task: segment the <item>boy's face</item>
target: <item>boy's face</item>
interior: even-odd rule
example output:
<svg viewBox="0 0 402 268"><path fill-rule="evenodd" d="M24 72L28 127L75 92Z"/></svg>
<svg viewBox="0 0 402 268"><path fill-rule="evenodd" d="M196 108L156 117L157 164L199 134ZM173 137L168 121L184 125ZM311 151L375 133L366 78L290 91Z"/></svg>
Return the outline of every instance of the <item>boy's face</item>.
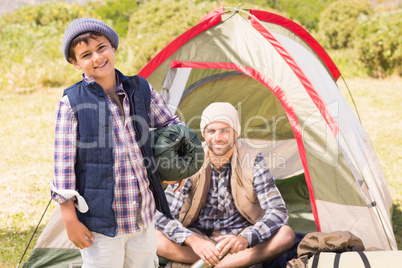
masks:
<svg viewBox="0 0 402 268"><path fill-rule="evenodd" d="M70 61L76 69L83 71L87 78L93 77L96 82L105 78L114 78L114 70L115 58L114 56L115 48L112 47L108 39L104 36L100 36L96 39L88 38L88 44L82 42L76 45L74 49L76 60L71 59L70 57Z"/></svg>

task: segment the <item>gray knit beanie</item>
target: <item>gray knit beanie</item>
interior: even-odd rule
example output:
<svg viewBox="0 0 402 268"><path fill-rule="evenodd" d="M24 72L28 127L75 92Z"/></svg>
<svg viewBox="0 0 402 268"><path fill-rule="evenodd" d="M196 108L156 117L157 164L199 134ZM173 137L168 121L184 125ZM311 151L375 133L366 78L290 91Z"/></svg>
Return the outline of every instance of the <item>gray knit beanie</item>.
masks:
<svg viewBox="0 0 402 268"><path fill-rule="evenodd" d="M69 62L69 49L70 45L74 38L83 33L92 31L100 33L107 37L113 47L117 50L119 42L119 38L117 33L113 29L107 25L101 20L85 17L86 18L81 18L73 20L66 30L64 36L62 48L65 59Z"/></svg>

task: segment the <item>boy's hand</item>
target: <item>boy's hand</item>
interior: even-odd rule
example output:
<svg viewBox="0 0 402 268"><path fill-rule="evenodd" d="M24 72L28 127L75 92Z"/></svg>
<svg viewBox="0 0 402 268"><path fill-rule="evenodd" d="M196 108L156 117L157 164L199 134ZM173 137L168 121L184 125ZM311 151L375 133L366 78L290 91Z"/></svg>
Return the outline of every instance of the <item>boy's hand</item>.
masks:
<svg viewBox="0 0 402 268"><path fill-rule="evenodd" d="M73 201L68 201L68 202L60 204L60 208L62 219L66 229L69 240L73 242L75 246L81 249L88 247L92 244L93 239L94 239L91 233L86 226L79 221L76 215L74 203Z"/></svg>
<svg viewBox="0 0 402 268"><path fill-rule="evenodd" d="M69 240L73 242L75 246L81 249L83 249L92 245L93 237L91 233L86 226L79 221L77 220L78 221L71 222L65 225L66 227L67 233Z"/></svg>

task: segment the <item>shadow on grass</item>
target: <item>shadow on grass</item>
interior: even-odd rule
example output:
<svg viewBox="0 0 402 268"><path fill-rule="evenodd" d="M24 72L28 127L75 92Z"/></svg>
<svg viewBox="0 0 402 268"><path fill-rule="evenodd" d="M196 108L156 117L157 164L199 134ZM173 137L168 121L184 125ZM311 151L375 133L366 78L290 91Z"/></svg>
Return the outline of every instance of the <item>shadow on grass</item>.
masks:
<svg viewBox="0 0 402 268"><path fill-rule="evenodd" d="M393 212L392 216L393 230L395 235L398 248L398 250L402 250L402 213L401 206L399 205L393 204Z"/></svg>
<svg viewBox="0 0 402 268"><path fill-rule="evenodd" d="M21 230L4 228L0 228L0 257L1 255L0 263L0 267L16 267L22 257L36 227L31 227L26 230ZM23 259L21 262L20 267L22 267L22 264L28 259L37 240L44 228L45 224L42 223L35 234L28 249L27 250Z"/></svg>

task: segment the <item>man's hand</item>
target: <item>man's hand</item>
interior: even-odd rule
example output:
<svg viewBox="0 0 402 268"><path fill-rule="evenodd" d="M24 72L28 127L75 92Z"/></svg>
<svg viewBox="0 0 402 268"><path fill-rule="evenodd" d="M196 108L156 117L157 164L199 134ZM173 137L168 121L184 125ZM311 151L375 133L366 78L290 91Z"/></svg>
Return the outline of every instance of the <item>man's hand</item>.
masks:
<svg viewBox="0 0 402 268"><path fill-rule="evenodd" d="M228 253L234 254L246 249L249 245L247 239L241 236L229 235L224 235L216 238L215 240L218 242L222 240L223 240L219 246L218 250L220 251L223 256L227 253L230 252Z"/></svg>
<svg viewBox="0 0 402 268"><path fill-rule="evenodd" d="M215 244L212 242L201 238L195 235L191 235L185 240L185 244L190 246L195 253L209 266L216 265L220 262L220 260L223 256L216 248Z"/></svg>
<svg viewBox="0 0 402 268"><path fill-rule="evenodd" d="M178 191L184 186L186 179L184 179L180 181L162 181L163 185L164 184L170 185L179 183L179 184L176 188L175 190L174 188L174 192L177 192Z"/></svg>
<svg viewBox="0 0 402 268"><path fill-rule="evenodd" d="M91 233L86 226L79 221L76 215L75 209L73 200L68 202L60 204L61 216L66 229L69 240L73 242L76 247L83 249L92 245L93 237Z"/></svg>

